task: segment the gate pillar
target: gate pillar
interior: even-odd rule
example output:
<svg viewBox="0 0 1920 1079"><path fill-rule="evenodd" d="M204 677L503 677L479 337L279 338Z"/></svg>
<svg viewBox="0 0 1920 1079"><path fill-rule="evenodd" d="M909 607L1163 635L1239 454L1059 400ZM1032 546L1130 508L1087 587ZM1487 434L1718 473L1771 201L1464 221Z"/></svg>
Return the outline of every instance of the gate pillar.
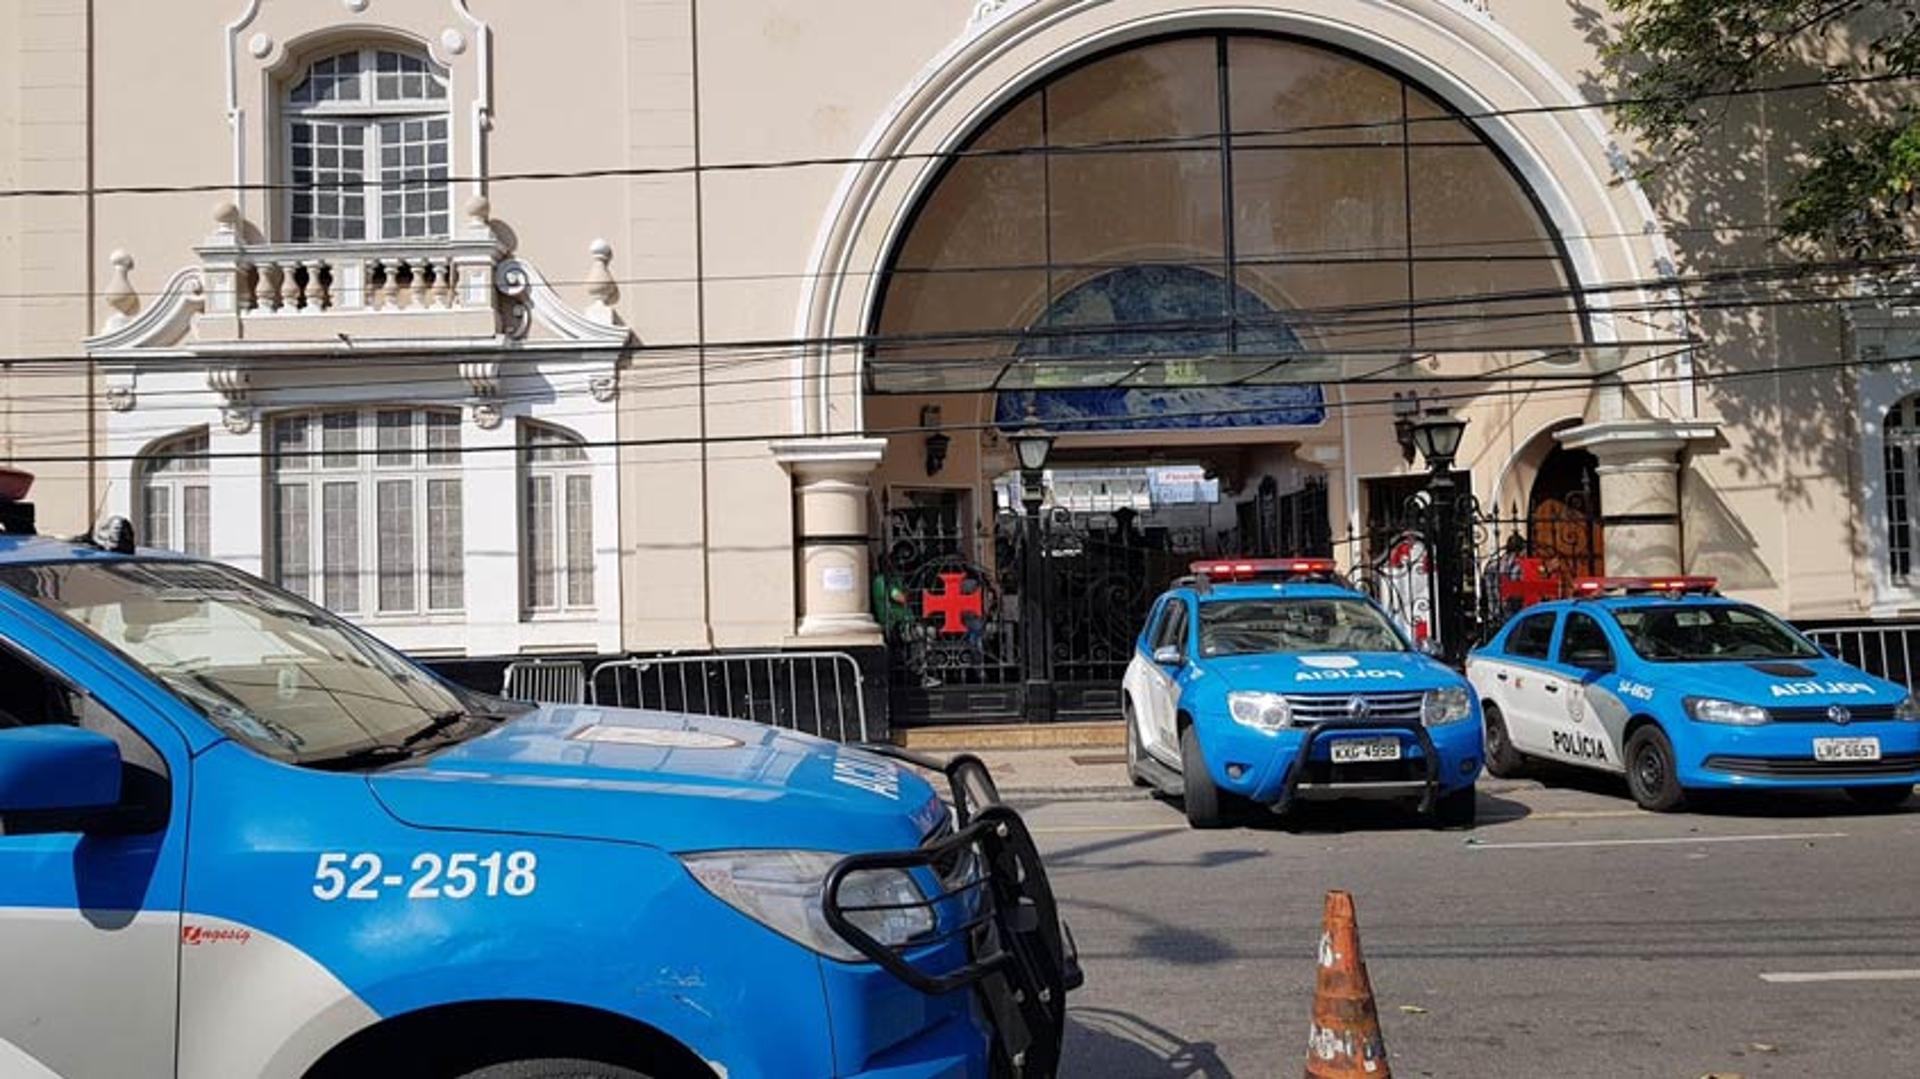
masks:
<svg viewBox="0 0 1920 1079"><path fill-rule="evenodd" d="M869 475L879 463L887 444L884 438L826 437L778 442L771 447L777 460L790 471L794 485L794 540L799 608L797 636L810 644L864 645L881 643L881 629L871 614L869 555Z"/></svg>
<svg viewBox="0 0 1920 1079"><path fill-rule="evenodd" d="M1591 423L1559 432L1556 437L1564 447L1588 450L1595 454L1607 574L1619 576L1647 576L1684 573L1680 520L1679 453L1691 443L1714 440L1718 434L1717 422L1689 419L1685 420L1622 420Z"/></svg>

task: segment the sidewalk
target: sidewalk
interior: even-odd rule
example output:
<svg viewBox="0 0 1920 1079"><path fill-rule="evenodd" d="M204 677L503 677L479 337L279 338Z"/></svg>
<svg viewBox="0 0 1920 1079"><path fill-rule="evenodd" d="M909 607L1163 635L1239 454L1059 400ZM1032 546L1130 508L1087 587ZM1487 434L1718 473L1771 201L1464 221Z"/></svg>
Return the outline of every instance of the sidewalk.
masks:
<svg viewBox="0 0 1920 1079"><path fill-rule="evenodd" d="M1026 801L1045 799L1096 800L1144 798L1147 793L1131 784L1126 773L1124 748L1081 748L1015 749L984 748L969 750L986 762L1002 795L1009 800Z"/></svg>

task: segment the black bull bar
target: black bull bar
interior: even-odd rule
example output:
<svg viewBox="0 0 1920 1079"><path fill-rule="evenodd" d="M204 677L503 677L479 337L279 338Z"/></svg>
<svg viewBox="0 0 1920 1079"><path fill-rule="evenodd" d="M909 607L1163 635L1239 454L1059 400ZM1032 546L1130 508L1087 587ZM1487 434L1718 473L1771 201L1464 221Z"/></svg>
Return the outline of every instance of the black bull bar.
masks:
<svg viewBox="0 0 1920 1079"><path fill-rule="evenodd" d="M1314 745L1323 735L1361 732L1372 733L1408 732L1415 738L1423 753L1424 776L1410 785L1420 788L1419 812L1426 813L1434 809L1438 800L1442 766L1432 737L1422 723L1410 720L1331 719L1316 722L1306 729L1275 806L1283 809L1292 803L1298 794L1310 762ZM1335 793L1343 787L1360 788L1366 784L1335 784L1306 784L1310 788L1323 788Z"/></svg>
<svg viewBox="0 0 1920 1079"><path fill-rule="evenodd" d="M857 854L842 859L829 871L824 888L824 915L829 926L861 954L917 990L934 996L972 988L996 1034L1001 1063L1020 1075L1051 1077L1057 1070L1066 1017L1065 994L1083 982L1072 939L1061 920L1042 860L1021 815L1002 802L985 764L970 754L941 762L889 746L863 746L866 750L945 775L950 786L955 817L952 831L913 849ZM920 871L918 879L937 881L936 893L916 903L849 905L840 896L849 875L876 870ZM935 930L898 946L883 943L854 923L853 915L924 909L933 916ZM949 946L964 941L967 960L954 967Z"/></svg>

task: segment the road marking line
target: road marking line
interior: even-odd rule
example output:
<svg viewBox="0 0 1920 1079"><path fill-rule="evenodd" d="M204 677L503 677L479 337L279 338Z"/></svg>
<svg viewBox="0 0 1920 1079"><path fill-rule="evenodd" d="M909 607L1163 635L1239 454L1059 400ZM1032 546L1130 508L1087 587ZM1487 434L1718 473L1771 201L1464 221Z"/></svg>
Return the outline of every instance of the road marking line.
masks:
<svg viewBox="0 0 1920 1079"><path fill-rule="evenodd" d="M1739 835L1733 836L1701 836L1625 839L1606 839L1496 843L1478 843L1467 848L1471 850L1570 848L1614 846L1679 845L1846 838L1848 833L1830 832L1812 833Z"/></svg>
<svg viewBox="0 0 1920 1079"><path fill-rule="evenodd" d="M1146 832L1179 831L1187 830L1189 826L1183 823L1159 825L1097 825L1036 827L1029 830L1035 835L1056 834L1070 834L1116 832Z"/></svg>
<svg viewBox="0 0 1920 1079"><path fill-rule="evenodd" d="M1625 818L1636 818L1648 816L1645 811L1635 810L1560 811L1543 811L1530 813L1498 814L1483 814L1479 819L1484 822L1492 823L1525 820L1573 820Z"/></svg>
<svg viewBox="0 0 1920 1079"><path fill-rule="evenodd" d="M1920 969L1891 969L1887 970L1860 970L1846 971L1761 973L1759 977L1764 982L1784 984L1854 981L1920 981Z"/></svg>

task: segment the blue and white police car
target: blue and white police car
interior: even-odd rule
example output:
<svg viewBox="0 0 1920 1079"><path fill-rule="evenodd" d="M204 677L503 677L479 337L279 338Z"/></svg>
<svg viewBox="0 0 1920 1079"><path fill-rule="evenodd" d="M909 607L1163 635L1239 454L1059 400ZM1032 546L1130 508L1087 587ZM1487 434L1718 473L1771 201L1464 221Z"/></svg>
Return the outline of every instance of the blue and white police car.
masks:
<svg viewBox="0 0 1920 1079"><path fill-rule="evenodd" d="M1466 680L1417 648L1374 601L1341 583L1329 559L1247 559L1201 562L1155 602L1123 681L1129 771L1136 781L1179 797L1194 827L1220 827L1259 805L1282 813L1298 799L1404 799L1448 825L1471 825L1481 748L1479 704Z"/></svg>
<svg viewBox="0 0 1920 1079"><path fill-rule="evenodd" d="M1484 703L1487 766L1493 775L1517 775L1533 758L1623 774L1637 804L1655 812L1678 809L1690 790L1840 788L1866 807L1892 808L1907 800L1920 776L1920 703L1904 688L1837 661L1770 612L1717 595L1713 578L1586 578L1575 584L1575 598L1536 605L1516 615L1486 646L1469 655L1467 670Z"/></svg>
<svg viewBox="0 0 1920 1079"><path fill-rule="evenodd" d="M124 520L85 543L30 537L30 506L0 502L0 999L0 1075L11 1077L473 1076L478 1077L969 1077L1054 1074L1066 992L1079 975L1028 831L971 758L947 766L950 803L914 770L878 754L743 722L611 709L520 705L455 688L333 615L229 567L133 549Z"/></svg>

